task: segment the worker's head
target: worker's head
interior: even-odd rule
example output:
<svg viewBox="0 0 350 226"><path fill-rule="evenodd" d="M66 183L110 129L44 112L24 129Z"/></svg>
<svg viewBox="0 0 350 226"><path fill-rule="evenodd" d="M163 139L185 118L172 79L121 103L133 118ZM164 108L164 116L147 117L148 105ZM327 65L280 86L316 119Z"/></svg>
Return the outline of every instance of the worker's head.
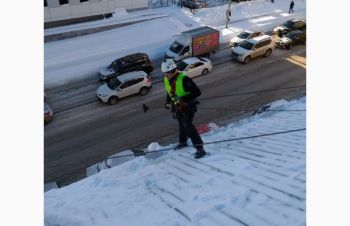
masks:
<svg viewBox="0 0 350 226"><path fill-rule="evenodd" d="M170 59L167 59L163 60L161 67L161 70L168 79L170 79L175 75L176 75L177 70L177 66L175 62L173 61L175 60Z"/></svg>

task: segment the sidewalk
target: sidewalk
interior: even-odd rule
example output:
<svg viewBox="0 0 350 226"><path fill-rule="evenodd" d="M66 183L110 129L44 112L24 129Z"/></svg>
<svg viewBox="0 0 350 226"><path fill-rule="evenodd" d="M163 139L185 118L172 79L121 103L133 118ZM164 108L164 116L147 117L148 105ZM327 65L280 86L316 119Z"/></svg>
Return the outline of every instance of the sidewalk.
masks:
<svg viewBox="0 0 350 226"><path fill-rule="evenodd" d="M61 27L55 28L46 29L44 32L44 42L48 42L53 41L62 40L79 36L86 35L98 32L109 30L116 28L122 27L142 22L171 16L168 14L146 14L144 15L136 16L118 20L112 17L101 21L101 20L90 22L83 23Z"/></svg>

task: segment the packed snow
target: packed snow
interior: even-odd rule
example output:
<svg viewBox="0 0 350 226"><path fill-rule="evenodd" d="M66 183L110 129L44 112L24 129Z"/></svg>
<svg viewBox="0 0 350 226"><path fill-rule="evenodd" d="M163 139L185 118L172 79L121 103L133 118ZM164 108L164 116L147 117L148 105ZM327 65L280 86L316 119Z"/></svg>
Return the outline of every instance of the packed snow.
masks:
<svg viewBox="0 0 350 226"><path fill-rule="evenodd" d="M291 18L306 19L306 2L303 0L295 0L294 14L288 14L289 0L279 0L274 3L264 0L254 0L231 5L232 17L228 28L225 28L225 16L228 5L227 4L210 8L197 10L193 15L187 8L180 8L176 6L161 8L151 9L128 13L120 12L113 17L103 20L45 30L46 35L57 33L102 26L131 21L154 18L155 19L127 26L93 34L57 41L48 42L44 44L44 78L45 88L97 75L99 69L106 66L117 58L136 52L143 52L148 54L152 60L156 60L164 56L166 50L181 32L201 26L207 25L220 30L220 42L225 43L244 29L260 30L266 32L271 31L272 28Z"/></svg>
<svg viewBox="0 0 350 226"><path fill-rule="evenodd" d="M146 226L160 225L165 226L206 225L301 226L306 224L305 202L306 190L305 182L306 178L305 130L306 124L305 97L298 100L290 101L281 100L271 104L269 110L239 121L210 131L202 136L205 143L292 130L301 130L293 132L256 138L208 144L204 146L209 155L197 161L193 157L194 149L190 147L176 151L168 151L157 157L147 155L108 169L63 188L53 189L45 193L45 225L85 226L94 225L105 226L109 225ZM149 152L171 147L175 145L161 146L155 141L148 146Z"/></svg>

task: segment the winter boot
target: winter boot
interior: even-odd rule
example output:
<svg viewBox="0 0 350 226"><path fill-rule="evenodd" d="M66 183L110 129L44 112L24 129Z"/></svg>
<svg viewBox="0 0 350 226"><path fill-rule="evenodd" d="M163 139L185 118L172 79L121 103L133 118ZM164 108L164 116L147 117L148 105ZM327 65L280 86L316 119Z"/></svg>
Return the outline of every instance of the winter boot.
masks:
<svg viewBox="0 0 350 226"><path fill-rule="evenodd" d="M174 149L175 149L175 150L184 148L188 146L186 142L182 143L178 143Z"/></svg>
<svg viewBox="0 0 350 226"><path fill-rule="evenodd" d="M199 150L198 148L195 154L194 153L194 158L198 159L206 155L206 153L204 149L203 148L199 148Z"/></svg>

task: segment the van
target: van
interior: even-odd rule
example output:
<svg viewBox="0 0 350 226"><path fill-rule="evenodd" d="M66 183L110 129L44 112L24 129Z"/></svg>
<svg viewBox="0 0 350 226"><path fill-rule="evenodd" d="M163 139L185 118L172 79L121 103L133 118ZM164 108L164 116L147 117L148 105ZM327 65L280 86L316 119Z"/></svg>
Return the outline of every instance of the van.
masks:
<svg viewBox="0 0 350 226"><path fill-rule="evenodd" d="M233 48L231 48L231 55L233 59L244 63L245 64L249 63L252 59L257 58L255 57L263 56L267 57L271 55L272 51L275 49L275 45L273 40L271 36L267 35L263 35L263 36L256 37L252 39L250 39L243 41Z"/></svg>
<svg viewBox="0 0 350 226"><path fill-rule="evenodd" d="M210 53L215 51L219 49L219 40L220 36L219 31L208 26L204 26L183 32L180 35L166 51L165 56L166 59L170 58L177 62L183 59L196 56L204 56L209 57Z"/></svg>
<svg viewBox="0 0 350 226"><path fill-rule="evenodd" d="M152 87L152 83L149 75L148 75L143 71L132 71L134 72L129 72L119 76L111 79L107 82L98 87L96 91L96 95L101 102L112 104L116 104L120 99L134 94L138 94L142 96L147 94L151 87Z"/></svg>
<svg viewBox="0 0 350 226"><path fill-rule="evenodd" d="M111 78L118 76L127 72L136 71L143 71L149 75L153 70L153 68L150 60L149 59L148 55L144 53L134 53L136 54L131 54L117 59L114 61L106 68L101 69L98 74L99 80L102 81L108 82Z"/></svg>

